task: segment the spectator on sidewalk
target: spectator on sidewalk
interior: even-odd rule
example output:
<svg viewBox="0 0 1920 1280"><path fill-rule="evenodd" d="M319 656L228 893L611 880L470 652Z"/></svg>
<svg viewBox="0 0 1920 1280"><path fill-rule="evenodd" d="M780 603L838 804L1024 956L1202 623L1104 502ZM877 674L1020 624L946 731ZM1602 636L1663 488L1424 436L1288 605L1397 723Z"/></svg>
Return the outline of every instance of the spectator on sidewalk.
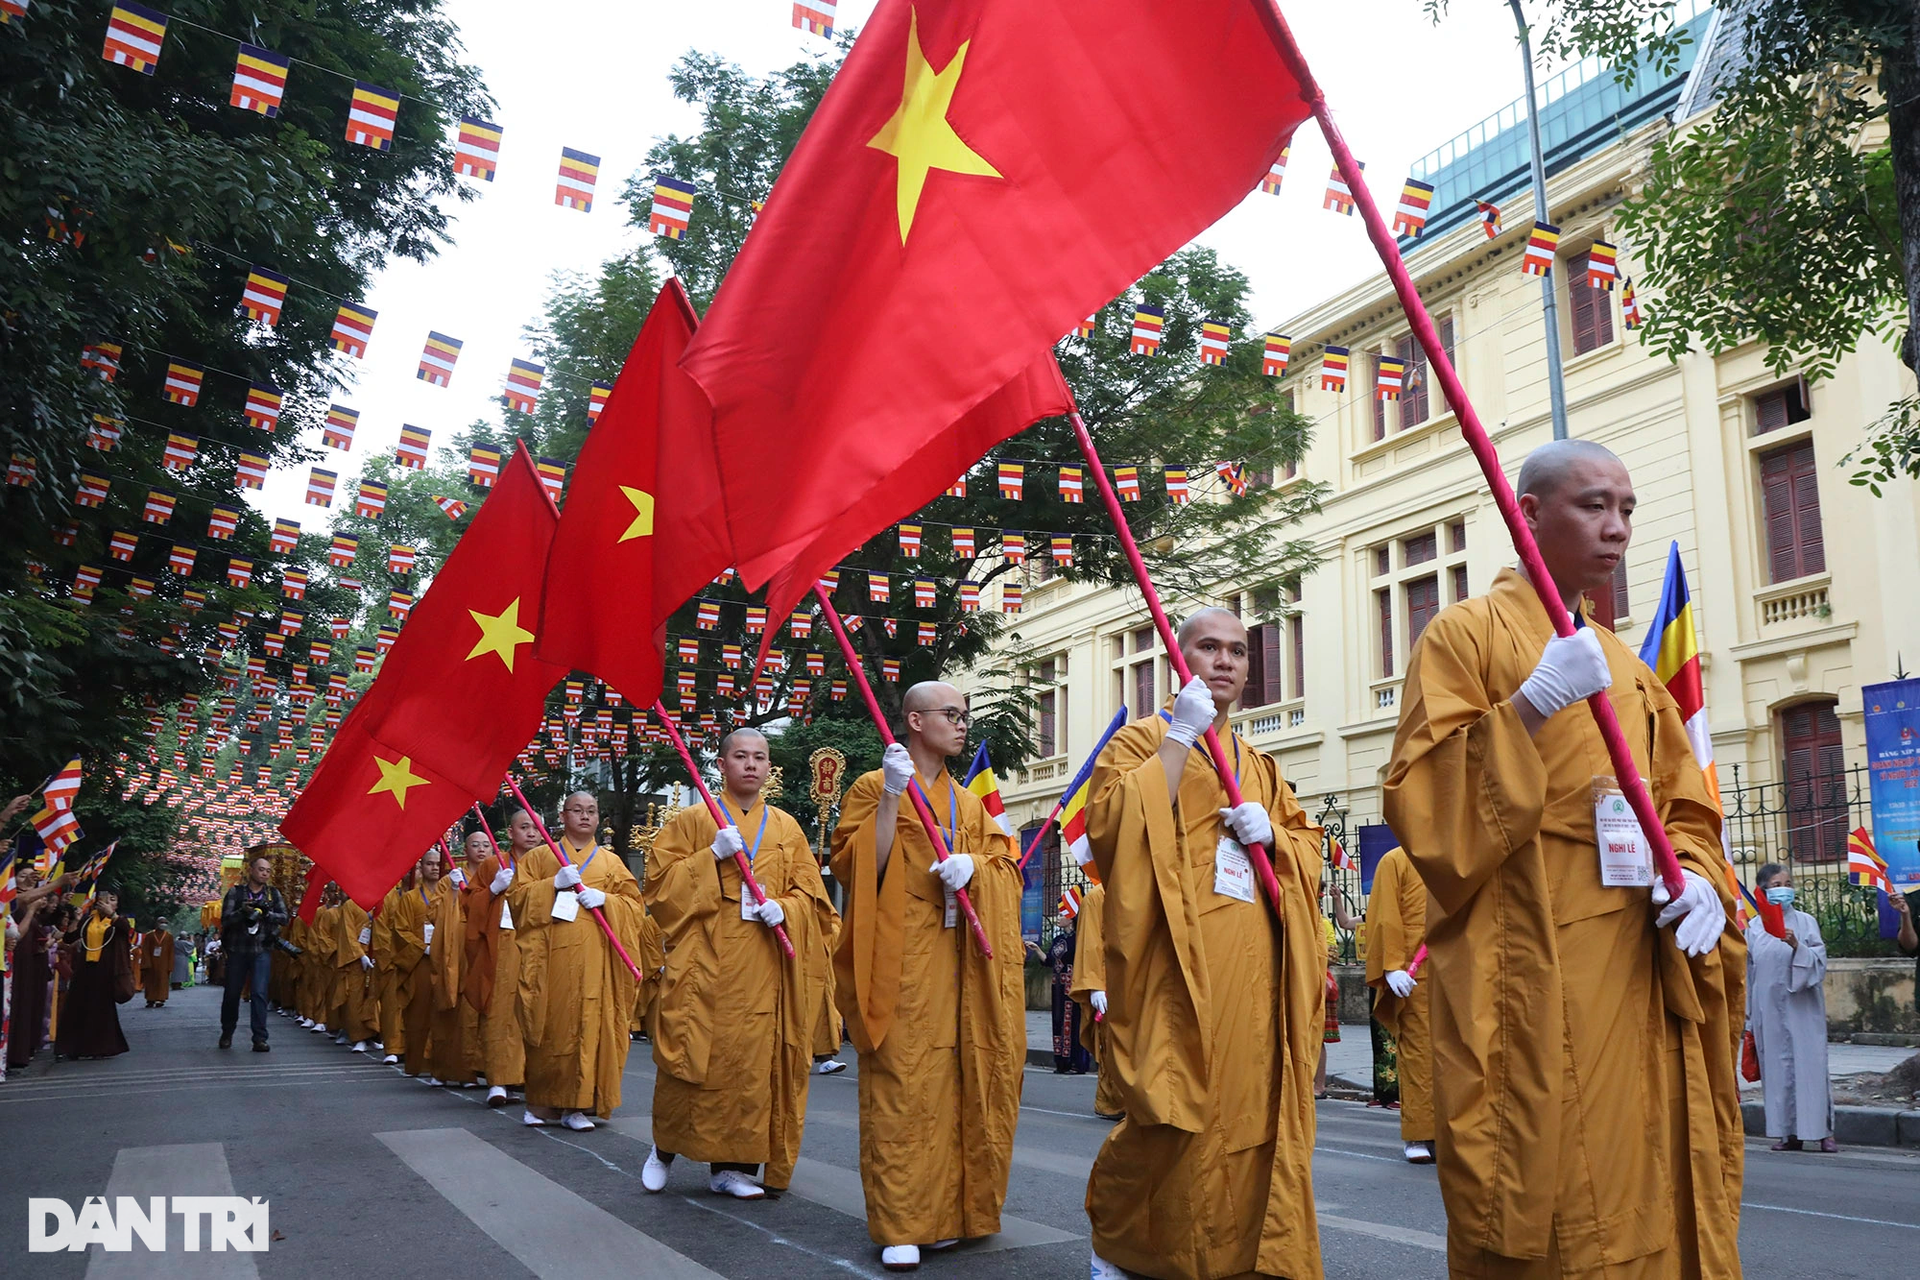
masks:
<svg viewBox="0 0 1920 1280"><path fill-rule="evenodd" d="M1907 893L1889 893L1890 904L1901 918L1895 940L1896 948L1905 956L1920 956L1920 932L1916 931L1914 911L1920 904L1920 888ZM1920 1000L1920 963L1916 963L1915 988L1916 1000Z"/></svg>
<svg viewBox="0 0 1920 1280"><path fill-rule="evenodd" d="M1834 1153L1833 1107L1828 1069L1827 1024L1823 986L1827 960L1826 948L1814 916L1795 908L1791 872L1777 863L1761 867L1758 882L1768 902L1780 907L1785 925L1784 939L1770 934L1758 915L1748 925L1747 1029L1753 1034L1760 1064L1767 1136L1778 1138L1773 1151L1799 1151L1810 1141L1822 1152Z"/></svg>

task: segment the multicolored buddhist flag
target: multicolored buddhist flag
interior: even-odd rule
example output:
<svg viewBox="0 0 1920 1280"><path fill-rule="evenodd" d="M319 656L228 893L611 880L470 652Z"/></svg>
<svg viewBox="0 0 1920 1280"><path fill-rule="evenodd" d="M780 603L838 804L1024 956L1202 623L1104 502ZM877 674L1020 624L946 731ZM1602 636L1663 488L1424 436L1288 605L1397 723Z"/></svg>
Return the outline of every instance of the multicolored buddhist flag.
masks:
<svg viewBox="0 0 1920 1280"><path fill-rule="evenodd" d="M501 449L485 446L472 446L470 450L469 469L470 482L480 487L491 488L497 480L502 456Z"/></svg>
<svg viewBox="0 0 1920 1280"><path fill-rule="evenodd" d="M1522 261L1523 274L1545 277L1552 273L1561 232L1560 228L1535 220Z"/></svg>
<svg viewBox="0 0 1920 1280"><path fill-rule="evenodd" d="M998 494L1002 499L1018 500L1023 497L1024 481L1024 464L1019 462L1000 461L997 465Z"/></svg>
<svg viewBox="0 0 1920 1280"><path fill-rule="evenodd" d="M127 531L116 530L111 533L108 545L109 556L116 561L130 561L138 546L138 535Z"/></svg>
<svg viewBox="0 0 1920 1280"><path fill-rule="evenodd" d="M1261 190L1265 193L1273 195L1280 194L1290 154L1290 144L1283 149L1278 158L1273 163L1268 173L1261 181Z"/></svg>
<svg viewBox="0 0 1920 1280"><path fill-rule="evenodd" d="M230 540L237 528L239 513L237 509L221 506L215 506L210 515L206 536L215 540Z"/></svg>
<svg viewBox="0 0 1920 1280"><path fill-rule="evenodd" d="M717 630L720 620L720 611L718 602L702 600L698 602L696 610L696 625L702 630Z"/></svg>
<svg viewBox="0 0 1920 1280"><path fill-rule="evenodd" d="M969 559L975 556L975 529L968 527L954 527L951 532L951 541L953 556L962 559Z"/></svg>
<svg viewBox="0 0 1920 1280"><path fill-rule="evenodd" d="M32 483L37 473L37 459L16 452L11 454L7 471L6 484L23 487Z"/></svg>
<svg viewBox="0 0 1920 1280"><path fill-rule="evenodd" d="M500 125L473 116L462 116L459 121L454 160L454 171L458 175L475 177L490 182L494 180L503 129Z"/></svg>
<svg viewBox="0 0 1920 1280"><path fill-rule="evenodd" d="M272 554L287 554L296 547L302 528L298 522L284 518L276 518L270 537L269 549Z"/></svg>
<svg viewBox="0 0 1920 1280"><path fill-rule="evenodd" d="M562 206L584 212L590 212L601 158L572 148L563 147L558 173L555 203Z"/></svg>
<svg viewBox="0 0 1920 1280"><path fill-rule="evenodd" d="M175 472L183 471L190 467L196 458L198 447L198 437L170 432L161 454L161 463L164 469Z"/></svg>
<svg viewBox="0 0 1920 1280"><path fill-rule="evenodd" d="M283 598L302 602L311 577L306 570L289 568L284 571L281 586ZM288 610L283 613L279 624L282 635L289 635L299 630L305 619L305 612Z"/></svg>
<svg viewBox="0 0 1920 1280"><path fill-rule="evenodd" d="M1242 464L1229 461L1216 462L1216 470L1219 477L1227 486L1234 496L1242 496L1248 492L1251 486L1251 478L1249 470Z"/></svg>
<svg viewBox="0 0 1920 1280"><path fill-rule="evenodd" d="M0 25L5 25L16 17L24 17L30 4L30 0L0 0ZM0 861L0 878L6 874L6 865ZM12 900L10 891L5 899L0 899L0 904Z"/></svg>
<svg viewBox="0 0 1920 1280"><path fill-rule="evenodd" d="M837 0L795 0L792 9L792 25L796 28L806 30L817 36L829 38L833 35Z"/></svg>
<svg viewBox="0 0 1920 1280"><path fill-rule="evenodd" d="M1847 844L1847 872L1854 885L1875 887L1884 893L1892 894L1893 888L1887 863L1878 854L1870 833L1863 826L1849 833Z"/></svg>
<svg viewBox="0 0 1920 1280"><path fill-rule="evenodd" d="M192 574L197 556L197 549L189 545L175 544L170 550L167 566L170 571L181 576L188 576Z"/></svg>
<svg viewBox="0 0 1920 1280"><path fill-rule="evenodd" d="M325 446L345 451L350 451L357 427L360 412L347 407L335 404L330 406L323 428L323 442Z"/></svg>
<svg viewBox="0 0 1920 1280"><path fill-rule="evenodd" d="M668 175L656 175L649 217L648 231L652 234L671 239L681 239L689 227L694 202L698 189L695 184Z"/></svg>
<svg viewBox="0 0 1920 1280"><path fill-rule="evenodd" d="M270 384L251 384L245 405L245 413L248 424L269 432L276 427L283 408L284 393L278 388Z"/></svg>
<svg viewBox="0 0 1920 1280"><path fill-rule="evenodd" d="M423 469L427 464L430 446L430 430L408 425L403 425L396 451L396 461L403 469Z"/></svg>
<svg viewBox="0 0 1920 1280"><path fill-rule="evenodd" d="M503 398L505 404L508 409L526 413L534 413L544 378L544 365L516 358L511 361Z"/></svg>
<svg viewBox="0 0 1920 1280"><path fill-rule="evenodd" d="M383 87L363 82L355 82L345 136L349 142L385 151L391 150L399 103L399 95Z"/></svg>
<svg viewBox="0 0 1920 1280"><path fill-rule="evenodd" d="M283 101L291 59L243 42L239 47L230 98L230 105L271 117L277 117Z"/></svg>
<svg viewBox="0 0 1920 1280"><path fill-rule="evenodd" d="M1383 355L1376 357L1376 399L1382 401L1396 401L1400 399L1406 383L1406 361L1397 356Z"/></svg>
<svg viewBox="0 0 1920 1280"><path fill-rule="evenodd" d="M1136 307L1130 338L1130 354L1154 356L1161 344L1165 323L1165 308L1142 304Z"/></svg>
<svg viewBox="0 0 1920 1280"><path fill-rule="evenodd" d="M1476 208L1485 234L1488 239L1496 238L1501 232L1501 213L1498 207L1492 203L1484 200L1476 200Z"/></svg>
<svg viewBox="0 0 1920 1280"><path fill-rule="evenodd" d="M1355 207L1355 198L1336 164L1330 175L1327 188L1323 198L1323 208L1351 216ZM1364 162L1356 162L1360 169L1364 170Z"/></svg>
<svg viewBox="0 0 1920 1280"><path fill-rule="evenodd" d="M205 375L203 368L182 362L170 361L163 386L163 393L169 401L187 407L197 406Z"/></svg>
<svg viewBox="0 0 1920 1280"><path fill-rule="evenodd" d="M890 576L884 573L869 571L867 575L869 592L869 603L876 602L884 603L890 601Z"/></svg>
<svg viewBox="0 0 1920 1280"><path fill-rule="evenodd" d="M1098 311L1077 322L1073 335L1082 338L1089 338L1098 330Z"/></svg>
<svg viewBox="0 0 1920 1280"><path fill-rule="evenodd" d="M81 474L75 500L76 504L86 507L98 507L104 504L109 491L109 481L107 477L86 473Z"/></svg>
<svg viewBox="0 0 1920 1280"><path fill-rule="evenodd" d="M173 516L177 500L176 496L170 492L157 488L149 490L143 509L143 518L146 522L164 525L168 523Z"/></svg>
<svg viewBox="0 0 1920 1280"><path fill-rule="evenodd" d="M597 423L611 395L613 388L611 384L597 381L590 385L587 412L589 424Z"/></svg>
<svg viewBox="0 0 1920 1280"><path fill-rule="evenodd" d="M344 534L333 534L329 551L329 565L334 568L349 568L357 555L359 539L356 535Z"/></svg>
<svg viewBox="0 0 1920 1280"><path fill-rule="evenodd" d="M1002 583L1002 612L1010 614L1020 612L1023 603L1024 589L1022 585L1014 583Z"/></svg>
<svg viewBox="0 0 1920 1280"><path fill-rule="evenodd" d="M238 455L236 460L235 483L242 488L259 489L263 487L269 465L266 457L242 451Z"/></svg>
<svg viewBox="0 0 1920 1280"><path fill-rule="evenodd" d="M1221 365L1225 363L1231 339L1231 327L1227 322L1218 320L1206 320L1202 322L1199 344L1199 352L1202 365Z"/></svg>
<svg viewBox="0 0 1920 1280"><path fill-rule="evenodd" d="M552 500L558 502L564 487L566 472L566 463L556 458L542 457L536 460L535 468L543 489Z"/></svg>
<svg viewBox="0 0 1920 1280"><path fill-rule="evenodd" d="M167 16L130 0L119 0L111 10L102 55L104 59L151 76L157 66L169 21Z"/></svg>
<svg viewBox="0 0 1920 1280"><path fill-rule="evenodd" d="M122 344L101 342L84 346L81 364L83 368L94 370L104 382L112 382L117 374L123 352Z"/></svg>
<svg viewBox="0 0 1920 1280"><path fill-rule="evenodd" d="M363 479L359 484L356 502L356 515L363 518L376 518L383 513L388 498L388 488L385 484Z"/></svg>
<svg viewBox="0 0 1920 1280"><path fill-rule="evenodd" d="M1324 349L1320 385L1320 390L1335 392L1345 391L1351 351L1345 347L1329 345Z"/></svg>
<svg viewBox="0 0 1920 1280"><path fill-rule="evenodd" d="M357 303L343 303L338 310L331 335L331 342L335 349L356 358L364 358L368 341L378 313Z"/></svg>
<svg viewBox="0 0 1920 1280"><path fill-rule="evenodd" d="M1074 559L1073 539L1067 535L1052 535L1050 542L1050 555L1055 564L1062 567L1072 566Z"/></svg>
<svg viewBox="0 0 1920 1280"><path fill-rule="evenodd" d="M252 267L243 290L240 306L249 319L258 321L271 328L279 323L290 283L288 277L259 267Z"/></svg>
<svg viewBox="0 0 1920 1280"><path fill-rule="evenodd" d="M415 597L412 593L394 590L390 594L387 607L390 617L396 621L404 622L413 607Z"/></svg>
<svg viewBox="0 0 1920 1280"><path fill-rule="evenodd" d="M403 544L390 544L387 571L393 574L407 574L412 572L416 563L417 551L414 546Z"/></svg>
<svg viewBox="0 0 1920 1280"><path fill-rule="evenodd" d="M1073 504L1082 504L1084 500L1084 471L1082 467L1061 465L1058 472L1058 491L1061 502Z"/></svg>
<svg viewBox="0 0 1920 1280"><path fill-rule="evenodd" d="M1637 295L1631 278L1623 277L1621 283L1621 305L1623 327L1629 330L1637 329L1642 324L1643 319Z"/></svg>
<svg viewBox="0 0 1920 1280"><path fill-rule="evenodd" d="M903 524L897 527L899 549L901 555L910 558L919 558L923 537L923 526L916 524Z"/></svg>
<svg viewBox="0 0 1920 1280"><path fill-rule="evenodd" d="M431 497L435 505L451 520L457 521L467 511L467 503L457 499L436 494Z"/></svg>
<svg viewBox="0 0 1920 1280"><path fill-rule="evenodd" d="M1618 274L1617 247L1602 241L1595 241L1589 250L1586 282L1590 288L1612 292Z"/></svg>
<svg viewBox="0 0 1920 1280"><path fill-rule="evenodd" d="M338 472L314 466L311 470L305 498L307 504L329 507L337 484Z"/></svg>
<svg viewBox="0 0 1920 1280"><path fill-rule="evenodd" d="M425 343L423 352L416 374L417 379L442 387L449 386L451 376L464 342L430 330Z"/></svg>
<svg viewBox="0 0 1920 1280"><path fill-rule="evenodd" d="M1392 232L1397 236L1420 236L1427 221L1429 210L1435 190L1435 185L1409 177L1405 182L1392 224Z"/></svg>

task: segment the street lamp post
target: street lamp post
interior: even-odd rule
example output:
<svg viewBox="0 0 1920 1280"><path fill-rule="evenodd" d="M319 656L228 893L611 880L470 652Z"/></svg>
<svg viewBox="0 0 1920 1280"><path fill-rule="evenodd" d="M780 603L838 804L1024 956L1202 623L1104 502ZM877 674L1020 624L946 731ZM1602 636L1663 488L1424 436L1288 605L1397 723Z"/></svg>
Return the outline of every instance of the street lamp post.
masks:
<svg viewBox="0 0 1920 1280"><path fill-rule="evenodd" d="M1536 220L1549 222L1545 171L1528 25L1519 0L1507 0L1515 18L1524 74L1526 115L1531 155L1531 174ZM1566 439L1568 432L1555 289L1552 274L1542 274L1540 282L1546 342L1552 433L1553 439Z"/></svg>

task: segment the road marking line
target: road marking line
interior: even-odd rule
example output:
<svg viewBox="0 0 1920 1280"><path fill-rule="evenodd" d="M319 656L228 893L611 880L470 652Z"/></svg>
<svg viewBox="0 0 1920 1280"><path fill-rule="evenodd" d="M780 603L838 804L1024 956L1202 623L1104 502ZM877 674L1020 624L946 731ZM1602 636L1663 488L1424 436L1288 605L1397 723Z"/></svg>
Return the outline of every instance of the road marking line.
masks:
<svg viewBox="0 0 1920 1280"><path fill-rule="evenodd" d="M374 1135L443 1197L536 1276L561 1280L589 1277L629 1280L636 1274L677 1280L720 1280L719 1274L688 1258L462 1128L383 1132Z"/></svg>
<svg viewBox="0 0 1920 1280"><path fill-rule="evenodd" d="M149 1197L192 1195L231 1196L236 1194L220 1142L120 1148L105 1191L107 1204L117 1206L119 1195L146 1201ZM128 1252L107 1253L100 1246L90 1246L86 1280L166 1280L176 1277L213 1277L217 1280L257 1280L258 1271L253 1254L226 1250L212 1252L206 1221L199 1222L199 1252L185 1252L181 1221L170 1211L166 1225L169 1248L166 1253L149 1252L137 1238Z"/></svg>
<svg viewBox="0 0 1920 1280"><path fill-rule="evenodd" d="M1743 1202L1743 1208L1810 1216L1869 1225L1891 1227L1913 1231L1920 1231L1920 1223L1893 1221L1752 1202Z"/></svg>
<svg viewBox="0 0 1920 1280"><path fill-rule="evenodd" d="M1444 1237L1425 1231L1333 1215L1321 1211L1317 1217L1321 1225L1339 1230L1444 1253L1448 1247Z"/></svg>

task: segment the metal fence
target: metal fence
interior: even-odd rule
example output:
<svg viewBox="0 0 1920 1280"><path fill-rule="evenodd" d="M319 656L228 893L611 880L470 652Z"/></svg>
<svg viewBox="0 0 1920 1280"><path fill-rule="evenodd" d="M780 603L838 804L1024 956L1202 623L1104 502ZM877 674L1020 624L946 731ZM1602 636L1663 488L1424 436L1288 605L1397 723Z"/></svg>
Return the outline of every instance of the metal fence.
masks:
<svg viewBox="0 0 1920 1280"><path fill-rule="evenodd" d="M1726 846L1741 880L1758 895L1757 878L1761 866L1776 862L1791 871L1796 891L1795 906L1816 917L1832 954L1870 954L1887 949L1880 939L1876 890L1853 884L1846 868L1848 832L1872 824L1867 768L1863 765L1829 769L1780 782L1750 783L1742 781L1740 765L1733 765L1721 791Z"/></svg>

